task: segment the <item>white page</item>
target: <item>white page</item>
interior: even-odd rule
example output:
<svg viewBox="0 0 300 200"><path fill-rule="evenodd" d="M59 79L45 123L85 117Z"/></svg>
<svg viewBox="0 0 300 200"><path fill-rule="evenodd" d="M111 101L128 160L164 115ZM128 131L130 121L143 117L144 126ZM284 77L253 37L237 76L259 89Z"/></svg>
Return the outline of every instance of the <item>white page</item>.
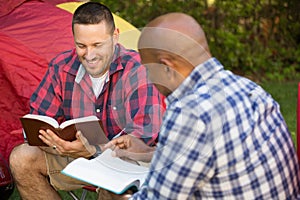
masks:
<svg viewBox="0 0 300 200"><path fill-rule="evenodd" d="M85 117L73 119L63 122L60 126L63 130L64 127L70 126L69 125L78 123L82 122L93 121L98 121L99 119L95 116L88 116L86 117Z"/></svg>
<svg viewBox="0 0 300 200"><path fill-rule="evenodd" d="M72 177L103 188L114 192L118 194L122 193L125 187L134 181L138 180L142 183L144 182L149 169L145 167L136 165L111 156L111 151L112 150L108 149L95 159L89 160L83 158L79 158L70 163L62 172L63 174L68 175ZM141 186L139 184L137 187Z"/></svg>
<svg viewBox="0 0 300 200"><path fill-rule="evenodd" d="M25 118L36 119L47 123L51 125L56 128L60 127L59 126L58 122L54 119L48 116L39 115L33 114L27 114L24 116L22 117Z"/></svg>

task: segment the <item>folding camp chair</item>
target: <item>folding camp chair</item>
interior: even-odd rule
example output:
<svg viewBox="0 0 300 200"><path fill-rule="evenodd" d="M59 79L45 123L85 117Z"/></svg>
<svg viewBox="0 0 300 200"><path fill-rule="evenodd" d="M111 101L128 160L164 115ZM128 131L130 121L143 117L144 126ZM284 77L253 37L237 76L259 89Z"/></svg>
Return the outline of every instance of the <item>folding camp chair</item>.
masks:
<svg viewBox="0 0 300 200"><path fill-rule="evenodd" d="M83 186L82 189L81 197L80 198L76 196L74 192L72 191L68 191L68 194L75 200L85 200L87 193L87 192L91 191L89 192L97 192L97 188L92 186Z"/></svg>
<svg viewBox="0 0 300 200"><path fill-rule="evenodd" d="M76 196L76 194L72 191L68 191L68 193L72 198L74 200L85 200L86 198L87 193L90 192L95 192L96 194L98 188L93 186L83 186L82 189L81 197L80 198ZM133 188L128 189L130 190L129 193L123 195L125 195L128 199L133 193L137 192L137 189L133 187Z"/></svg>

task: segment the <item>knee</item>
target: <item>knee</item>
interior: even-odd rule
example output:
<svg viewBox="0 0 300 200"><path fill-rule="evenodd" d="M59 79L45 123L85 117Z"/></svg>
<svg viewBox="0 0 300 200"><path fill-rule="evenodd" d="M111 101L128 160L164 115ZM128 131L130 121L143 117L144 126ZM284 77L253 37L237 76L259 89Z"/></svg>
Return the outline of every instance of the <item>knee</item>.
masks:
<svg viewBox="0 0 300 200"><path fill-rule="evenodd" d="M25 168L30 167L34 166L35 161L40 153L37 151L42 151L37 147L32 147L26 144L22 144L14 148L11 153L10 156L9 160L10 168L14 171L17 169L27 169Z"/></svg>

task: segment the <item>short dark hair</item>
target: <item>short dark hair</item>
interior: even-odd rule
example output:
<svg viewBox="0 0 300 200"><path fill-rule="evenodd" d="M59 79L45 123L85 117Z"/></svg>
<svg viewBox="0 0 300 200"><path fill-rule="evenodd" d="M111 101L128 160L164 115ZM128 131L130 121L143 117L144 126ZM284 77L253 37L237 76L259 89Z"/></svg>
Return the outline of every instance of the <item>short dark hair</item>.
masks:
<svg viewBox="0 0 300 200"><path fill-rule="evenodd" d="M94 2L88 2L79 6L73 14L72 27L73 35L74 33L74 24L87 24L85 25L92 24L97 24L103 21L105 21L109 29L110 27L110 32L112 35L115 29L115 25L113 16L109 8L104 5L100 3Z"/></svg>

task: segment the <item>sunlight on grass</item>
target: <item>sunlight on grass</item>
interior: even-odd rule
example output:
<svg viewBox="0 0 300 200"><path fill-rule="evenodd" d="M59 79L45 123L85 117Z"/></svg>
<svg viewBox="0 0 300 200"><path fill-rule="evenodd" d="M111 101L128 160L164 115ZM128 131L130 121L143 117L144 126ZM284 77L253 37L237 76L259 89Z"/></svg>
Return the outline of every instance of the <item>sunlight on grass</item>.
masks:
<svg viewBox="0 0 300 200"><path fill-rule="evenodd" d="M298 82L291 82L285 83L275 82L271 82L269 83L265 83L261 84L264 89L271 94L274 99L280 104L280 109L283 116L287 124L290 131L295 144L296 144L296 125L297 121L296 120L297 98Z"/></svg>

